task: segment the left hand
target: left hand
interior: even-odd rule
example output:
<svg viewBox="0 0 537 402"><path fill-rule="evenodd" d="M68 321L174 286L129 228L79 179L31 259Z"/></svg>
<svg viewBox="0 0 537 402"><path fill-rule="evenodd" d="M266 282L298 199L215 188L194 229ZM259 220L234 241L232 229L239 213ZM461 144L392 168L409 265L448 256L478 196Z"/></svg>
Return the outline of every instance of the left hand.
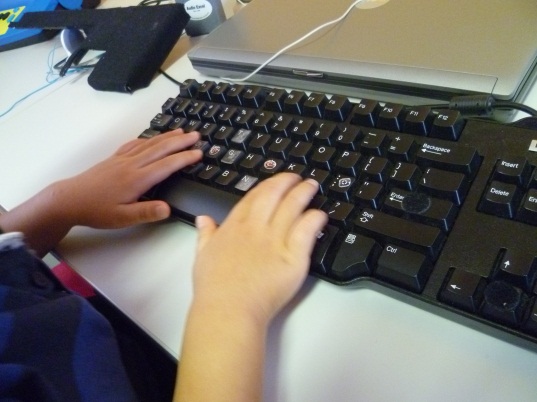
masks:
<svg viewBox="0 0 537 402"><path fill-rule="evenodd" d="M52 185L58 200L62 200L62 212L69 220L72 226L83 225L98 228L117 228L165 219L170 216L170 207L163 201L138 201L140 196L175 172L200 160L202 155L200 150L187 150L200 138L197 132L184 134L180 129L148 139L136 139L121 146L112 156L80 174Z"/></svg>

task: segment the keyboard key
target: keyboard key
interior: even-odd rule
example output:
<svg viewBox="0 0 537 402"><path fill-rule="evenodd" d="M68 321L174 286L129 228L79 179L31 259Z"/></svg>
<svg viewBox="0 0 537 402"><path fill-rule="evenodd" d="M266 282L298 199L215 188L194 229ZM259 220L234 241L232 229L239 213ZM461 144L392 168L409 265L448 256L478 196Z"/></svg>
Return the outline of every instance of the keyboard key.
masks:
<svg viewBox="0 0 537 402"><path fill-rule="evenodd" d="M283 112L293 114L301 114L304 101L308 98L304 91L298 91L294 90L288 93L284 101L283 106Z"/></svg>
<svg viewBox="0 0 537 402"><path fill-rule="evenodd" d="M389 159L395 162L410 162L418 146L418 145L411 136L399 135L394 137L390 144L388 148L387 155Z"/></svg>
<svg viewBox="0 0 537 402"><path fill-rule="evenodd" d="M423 175L419 183L419 190L438 198L443 198L452 201L456 205L461 206L465 198L468 191L469 185L466 177L464 174L445 171L433 168L428 168Z"/></svg>
<svg viewBox="0 0 537 402"><path fill-rule="evenodd" d="M263 103L265 99L266 95L266 91L263 87L259 86L250 86L245 89L243 96L243 105L247 107L254 108L260 108Z"/></svg>
<svg viewBox="0 0 537 402"><path fill-rule="evenodd" d="M337 251L329 273L330 276L338 280L347 281L357 278L361 276L371 275L381 249L379 245L373 239L351 232L346 234Z"/></svg>
<svg viewBox="0 0 537 402"><path fill-rule="evenodd" d="M432 124L430 136L436 138L457 141L464 127L464 120L460 112L456 110L444 109L440 109Z"/></svg>
<svg viewBox="0 0 537 402"><path fill-rule="evenodd" d="M384 194L384 186L381 184L368 181L365 181L360 187L355 194L355 200L358 205L363 208L368 208L379 209L380 207L381 200Z"/></svg>
<svg viewBox="0 0 537 402"><path fill-rule="evenodd" d="M377 122L376 127L392 131L401 131L403 120L403 110L404 106L400 104L387 103L384 107L381 108L378 114L378 118Z"/></svg>
<svg viewBox="0 0 537 402"><path fill-rule="evenodd" d="M197 98L201 100L210 101L211 101L211 92L214 86L216 85L215 82L206 80L197 88Z"/></svg>
<svg viewBox="0 0 537 402"><path fill-rule="evenodd" d="M199 85L201 85L194 79L188 79L179 85L179 96L182 97L191 98L195 98L197 94Z"/></svg>
<svg viewBox="0 0 537 402"><path fill-rule="evenodd" d="M417 252L406 249L400 246L388 244L384 248L378 260L378 265L374 275L391 282L411 291L418 293L422 291L428 279L432 266L425 256Z"/></svg>
<svg viewBox="0 0 537 402"><path fill-rule="evenodd" d="M243 105L242 98L243 92L245 88L245 86L241 84L231 84L228 88L226 94L227 103L234 105L241 106Z"/></svg>
<svg viewBox="0 0 537 402"><path fill-rule="evenodd" d="M498 279L504 280L528 292L532 291L535 282L537 271L537 260L534 255L517 249L507 249L501 253L496 275L497 280Z"/></svg>
<svg viewBox="0 0 537 402"><path fill-rule="evenodd" d="M235 193L240 195L244 195L245 194L258 183L259 179L260 178L250 175L243 175L237 183L234 188Z"/></svg>
<svg viewBox="0 0 537 402"><path fill-rule="evenodd" d="M380 241L384 241L396 244L427 255L434 261L437 257L445 238L442 232L436 228L389 215L381 212L369 209L364 209L354 221L357 230Z"/></svg>
<svg viewBox="0 0 537 402"><path fill-rule="evenodd" d="M323 115L325 106L328 101L327 95L320 93L311 93L304 102L303 107L303 115L316 118L321 118Z"/></svg>
<svg viewBox="0 0 537 402"><path fill-rule="evenodd" d="M522 187L525 187L529 180L531 175L531 167L524 156L515 156L501 159L497 161L493 174L493 179L509 183L512 183Z"/></svg>
<svg viewBox="0 0 537 402"><path fill-rule="evenodd" d="M329 188L329 195L334 197L339 200L350 201L355 188L356 178L347 176L338 175L333 181Z"/></svg>
<svg viewBox="0 0 537 402"><path fill-rule="evenodd" d="M369 130L365 132L365 136L360 145L360 151L365 154L371 155L382 156L385 154L389 139L385 133L379 131Z"/></svg>
<svg viewBox="0 0 537 402"><path fill-rule="evenodd" d="M270 158L266 159L260 167L259 172L260 178L264 179L270 177L284 169L285 163L283 160L276 158Z"/></svg>
<svg viewBox="0 0 537 402"><path fill-rule="evenodd" d="M372 156L365 160L364 165L362 170L363 178L369 181L373 181L379 183L386 183L388 176L392 166L387 158L383 158L375 156Z"/></svg>
<svg viewBox="0 0 537 402"><path fill-rule="evenodd" d="M425 106L416 106L410 108L406 111L406 115L404 119L403 126L403 131L407 133L424 136L428 134L431 129L432 123L435 117L432 112L430 108Z"/></svg>
<svg viewBox="0 0 537 402"><path fill-rule="evenodd" d="M354 211L354 205L350 203L341 201L336 201L331 204L327 206L325 210L328 216L330 224L339 227L343 228L347 227L350 228L351 224L350 219Z"/></svg>
<svg viewBox="0 0 537 402"><path fill-rule="evenodd" d="M537 225L537 190L533 188L526 193L524 197L520 208L517 213L517 220L528 224Z"/></svg>
<svg viewBox="0 0 537 402"><path fill-rule="evenodd" d="M335 242L339 229L331 225L327 225L322 232L318 234L317 239L311 258L311 270L324 275L328 274L333 257L333 245Z"/></svg>
<svg viewBox="0 0 537 402"><path fill-rule="evenodd" d="M267 94L265 101L265 108L270 111L279 112L283 111L283 105L284 101L287 96L287 92L283 89L271 89Z"/></svg>
<svg viewBox="0 0 537 402"><path fill-rule="evenodd" d="M418 180L421 175L421 171L419 169L416 165L402 162L398 162L393 169L389 175L388 182L389 187L397 187L408 190L413 190L416 188Z"/></svg>
<svg viewBox="0 0 537 402"><path fill-rule="evenodd" d="M159 113L150 121L150 128L160 131L165 131L167 130L169 125L173 119L174 118L170 115Z"/></svg>
<svg viewBox="0 0 537 402"><path fill-rule="evenodd" d="M274 115L270 112L262 111L257 114L253 119L251 123L253 129L258 132L269 133L272 125L274 121Z"/></svg>
<svg viewBox="0 0 537 402"><path fill-rule="evenodd" d="M313 165L319 168L326 170L332 170L332 163L336 155L336 148L327 146L320 146L312 150L312 155L310 159Z"/></svg>
<svg viewBox="0 0 537 402"><path fill-rule="evenodd" d="M373 100L362 99L359 103L355 105L352 112L351 124L368 127L376 127L377 116L380 109L380 106L378 102Z"/></svg>
<svg viewBox="0 0 537 402"><path fill-rule="evenodd" d="M501 217L508 218L513 218L520 200L520 192L516 185L504 183L493 180L486 190L481 201L479 208L480 211Z"/></svg>
<svg viewBox="0 0 537 402"><path fill-rule="evenodd" d="M527 296L518 288L504 281L493 281L487 285L484 291L484 300L481 312L484 316L497 322L511 326L516 326L520 324L523 312L527 302Z"/></svg>
<svg viewBox="0 0 537 402"><path fill-rule="evenodd" d="M234 184L238 181L239 177L239 173L237 171L231 170L224 170L215 180L215 184L219 187L223 188L224 189L232 188Z"/></svg>
<svg viewBox="0 0 537 402"><path fill-rule="evenodd" d="M350 111L352 106L348 98L343 96L335 95L330 98L325 107L324 118L328 120L341 122L345 121Z"/></svg>
<svg viewBox="0 0 537 402"><path fill-rule="evenodd" d="M210 94L211 99L213 102L226 103L227 100L226 93L229 87L229 83L218 83L211 89Z"/></svg>
<svg viewBox="0 0 537 402"><path fill-rule="evenodd" d="M429 142L425 142L418 151L416 157L416 162L424 168L431 167L463 173L466 175L471 176L475 174L480 164L480 160L476 148L462 146L455 144L445 146Z"/></svg>
<svg viewBox="0 0 537 402"><path fill-rule="evenodd" d="M439 297L441 301L467 311L475 313L478 310L482 300L482 292L485 285L485 279L478 275L461 269L452 269L449 274L449 278L442 289Z"/></svg>

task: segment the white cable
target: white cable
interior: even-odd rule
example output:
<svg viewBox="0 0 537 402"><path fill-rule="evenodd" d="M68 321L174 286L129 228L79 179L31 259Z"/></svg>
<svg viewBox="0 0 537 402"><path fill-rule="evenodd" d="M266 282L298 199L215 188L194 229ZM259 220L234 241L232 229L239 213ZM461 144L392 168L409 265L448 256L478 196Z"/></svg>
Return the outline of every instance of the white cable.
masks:
<svg viewBox="0 0 537 402"><path fill-rule="evenodd" d="M344 13L339 17L331 21L325 23L315 28L290 44L284 47L274 54L270 58L260 65L252 72L246 76L242 78L232 78L220 77L220 79L225 80L231 81L240 82L246 81L256 74L270 63L275 59L285 52L292 48L317 32L329 26L337 23L343 20L350 12L355 6L365 0L357 0L352 3Z"/></svg>

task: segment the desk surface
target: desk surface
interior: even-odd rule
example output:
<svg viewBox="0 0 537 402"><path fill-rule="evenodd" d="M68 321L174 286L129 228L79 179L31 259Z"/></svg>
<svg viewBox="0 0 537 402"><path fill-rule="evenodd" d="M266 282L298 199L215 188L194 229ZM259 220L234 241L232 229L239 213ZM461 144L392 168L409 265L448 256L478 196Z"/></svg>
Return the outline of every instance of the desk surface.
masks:
<svg viewBox="0 0 537 402"><path fill-rule="evenodd" d="M428 401L432 400L533 401L537 396L537 354L518 347L367 288L345 289L309 277L298 297L276 320L270 331L267 356L265 397L266 401L387 400ZM177 87L163 77L157 77L150 86L131 95L95 91L86 83L86 75L68 77L40 92L0 120L0 157L3 167L0 176L0 205L9 210L35 193L49 182L78 173L111 154L121 144L135 137L144 129L166 98L177 95ZM191 272L195 243L195 229L185 224L174 222L113 231L101 231L76 227L59 246L59 253L80 273L177 357L185 319L191 298ZM53 44L49 42L0 54L0 111L25 94L43 84L47 68L46 60ZM181 57L190 44L190 39L184 37L166 62L167 72L179 80L190 78L205 79L194 71L186 57ZM537 87L525 103L537 108Z"/></svg>

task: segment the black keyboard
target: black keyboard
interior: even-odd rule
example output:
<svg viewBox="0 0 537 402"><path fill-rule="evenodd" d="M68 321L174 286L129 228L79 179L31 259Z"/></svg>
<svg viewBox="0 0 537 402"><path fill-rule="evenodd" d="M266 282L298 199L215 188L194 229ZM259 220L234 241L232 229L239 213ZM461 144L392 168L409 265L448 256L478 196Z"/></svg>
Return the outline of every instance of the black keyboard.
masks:
<svg viewBox="0 0 537 402"><path fill-rule="evenodd" d="M196 215L208 214L221 222L239 198L260 181L282 171L294 172L319 181L320 191L311 205L327 212L330 222L318 239L312 258L310 273L333 284L347 286L366 282L408 301L417 301L420 306L437 306L431 310L451 318L466 316L464 323L530 347L537 347L537 151L537 120L529 117L515 124L504 124L478 119L466 119L456 110L386 103L365 99L353 103L348 97L257 86L188 80L181 85L178 97L167 99L140 137L150 137L175 128L201 132L201 139L195 146L204 151L204 161L175 174L148 193L148 197L168 201L176 218L192 223Z"/></svg>

